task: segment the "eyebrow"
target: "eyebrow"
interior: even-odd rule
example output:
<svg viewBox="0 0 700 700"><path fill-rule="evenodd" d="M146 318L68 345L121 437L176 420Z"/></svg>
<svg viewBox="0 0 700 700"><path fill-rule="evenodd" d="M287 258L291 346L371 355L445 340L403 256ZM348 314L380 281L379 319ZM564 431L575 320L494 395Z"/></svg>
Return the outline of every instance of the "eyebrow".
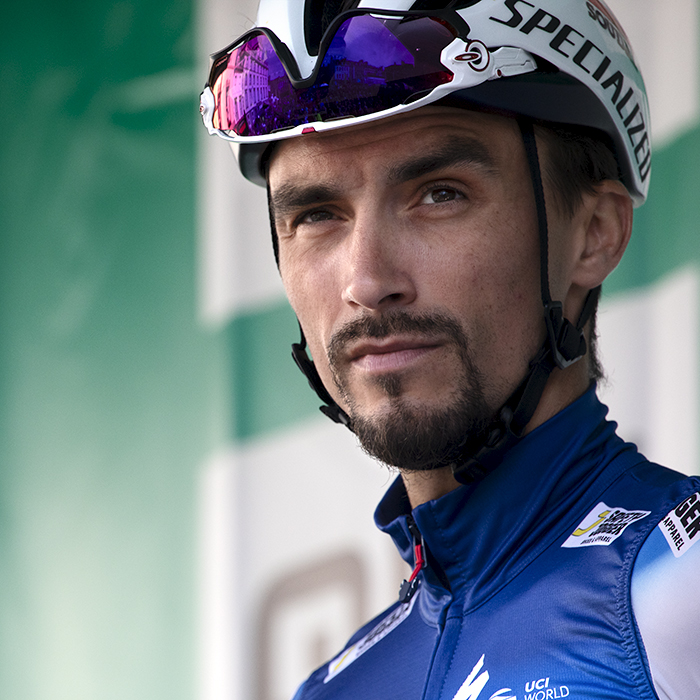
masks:
<svg viewBox="0 0 700 700"><path fill-rule="evenodd" d="M474 165L481 168L491 175L496 174L497 170L495 161L488 149L481 141L472 138L455 136L445 141L425 155L407 161L390 168L388 174L389 181L397 184L404 183L431 173L458 165Z"/></svg>
<svg viewBox="0 0 700 700"><path fill-rule="evenodd" d="M270 207L273 218L284 218L290 214L314 205L339 199L341 188L331 185L324 185L314 184L307 186L301 186L294 184L283 184L270 194Z"/></svg>

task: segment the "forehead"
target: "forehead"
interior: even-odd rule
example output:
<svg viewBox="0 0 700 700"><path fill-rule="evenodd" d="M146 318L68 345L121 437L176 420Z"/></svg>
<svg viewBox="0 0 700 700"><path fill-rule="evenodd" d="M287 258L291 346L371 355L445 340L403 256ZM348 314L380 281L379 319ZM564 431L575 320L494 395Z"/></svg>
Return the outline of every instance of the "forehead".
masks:
<svg viewBox="0 0 700 700"><path fill-rule="evenodd" d="M520 141L519 133L516 122L509 118L456 108L431 106L379 121L348 128L311 134L280 142L274 150L269 163L270 184L273 188L278 181L301 176L320 177L331 168L345 166L349 160L361 163L365 169L373 163L382 170L389 171L394 164L407 157L419 155L431 149L442 148L451 142L471 142L477 160L488 161L495 167L512 159Z"/></svg>

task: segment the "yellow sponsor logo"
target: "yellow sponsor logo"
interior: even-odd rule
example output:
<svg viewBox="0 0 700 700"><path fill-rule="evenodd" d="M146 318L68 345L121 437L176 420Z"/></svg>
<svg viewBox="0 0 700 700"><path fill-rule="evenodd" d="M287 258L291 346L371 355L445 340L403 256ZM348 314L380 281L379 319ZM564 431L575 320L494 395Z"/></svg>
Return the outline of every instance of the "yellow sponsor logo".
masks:
<svg viewBox="0 0 700 700"><path fill-rule="evenodd" d="M578 537L582 536L603 522L607 516L610 512L610 510L605 510L598 515L599 520L598 520L588 527L584 529L578 528L573 532L573 536Z"/></svg>

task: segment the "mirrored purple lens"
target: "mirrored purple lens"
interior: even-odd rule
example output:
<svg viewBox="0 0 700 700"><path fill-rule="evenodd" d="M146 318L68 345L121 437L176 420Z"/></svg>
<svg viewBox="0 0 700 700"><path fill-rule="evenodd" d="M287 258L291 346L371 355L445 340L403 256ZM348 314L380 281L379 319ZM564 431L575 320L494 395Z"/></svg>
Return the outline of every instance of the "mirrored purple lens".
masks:
<svg viewBox="0 0 700 700"><path fill-rule="evenodd" d="M224 68L212 85L216 106L213 121L214 127L243 136L262 135L308 123L376 113L401 104L452 80L453 75L440 61L440 53L457 35L440 20L428 17L391 19L360 15L351 17L340 26L327 50L313 85L299 89L293 86L269 39L263 34L255 35L230 52Z"/></svg>

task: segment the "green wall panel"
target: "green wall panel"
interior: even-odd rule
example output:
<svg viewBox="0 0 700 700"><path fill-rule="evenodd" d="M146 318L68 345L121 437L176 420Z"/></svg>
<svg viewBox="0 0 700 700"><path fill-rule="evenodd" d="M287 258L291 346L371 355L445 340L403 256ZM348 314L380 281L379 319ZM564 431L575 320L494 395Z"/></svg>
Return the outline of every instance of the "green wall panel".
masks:
<svg viewBox="0 0 700 700"><path fill-rule="evenodd" d="M239 315L227 326L232 374L233 424L232 429L233 437L238 440L245 440L320 414L318 408L321 403L291 358L291 344L299 341L299 330L295 315L285 300L264 310Z"/></svg>
<svg viewBox="0 0 700 700"><path fill-rule="evenodd" d="M195 145L197 85L193 69L193 5L188 1L40 2L4 4L0 33L0 84L4 106L0 119L0 696L17 700L174 699L195 697L196 622L195 618L197 470L210 451L226 439L223 339L198 327L195 294Z"/></svg>

